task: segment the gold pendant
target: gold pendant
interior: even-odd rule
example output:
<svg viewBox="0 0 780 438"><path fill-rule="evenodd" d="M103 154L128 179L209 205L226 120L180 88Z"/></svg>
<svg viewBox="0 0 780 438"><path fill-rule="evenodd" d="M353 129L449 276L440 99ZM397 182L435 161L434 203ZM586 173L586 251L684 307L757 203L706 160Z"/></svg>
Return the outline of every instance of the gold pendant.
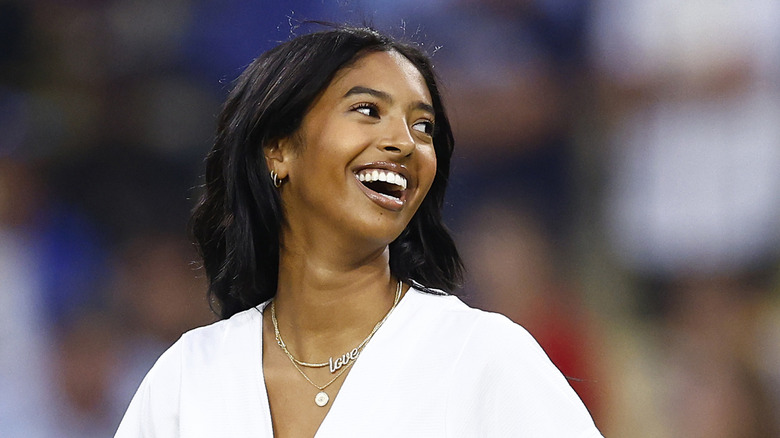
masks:
<svg viewBox="0 0 780 438"><path fill-rule="evenodd" d="M320 407L322 407L326 406L329 401L329 397L327 393L323 391L321 391L315 396L314 400L316 404Z"/></svg>

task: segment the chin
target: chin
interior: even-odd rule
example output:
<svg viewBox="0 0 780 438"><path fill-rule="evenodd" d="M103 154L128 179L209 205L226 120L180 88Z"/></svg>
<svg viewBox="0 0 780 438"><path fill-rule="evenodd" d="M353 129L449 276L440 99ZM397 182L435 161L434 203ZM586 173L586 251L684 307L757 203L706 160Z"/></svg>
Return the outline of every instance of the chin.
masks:
<svg viewBox="0 0 780 438"><path fill-rule="evenodd" d="M359 239L370 243L378 248L385 247L398 238L409 223L404 223L403 226L396 224L381 225L376 223L364 224L358 233L361 237Z"/></svg>

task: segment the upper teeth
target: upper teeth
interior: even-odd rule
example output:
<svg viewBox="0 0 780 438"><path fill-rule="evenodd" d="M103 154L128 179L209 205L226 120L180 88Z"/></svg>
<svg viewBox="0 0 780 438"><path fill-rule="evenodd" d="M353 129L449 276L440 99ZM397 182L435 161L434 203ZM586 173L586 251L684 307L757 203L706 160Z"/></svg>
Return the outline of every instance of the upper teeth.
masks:
<svg viewBox="0 0 780 438"><path fill-rule="evenodd" d="M371 182L380 181L399 186L402 190L407 188L407 181L405 177L395 172L385 170L373 169L366 169L361 171L357 174L358 178L361 182Z"/></svg>

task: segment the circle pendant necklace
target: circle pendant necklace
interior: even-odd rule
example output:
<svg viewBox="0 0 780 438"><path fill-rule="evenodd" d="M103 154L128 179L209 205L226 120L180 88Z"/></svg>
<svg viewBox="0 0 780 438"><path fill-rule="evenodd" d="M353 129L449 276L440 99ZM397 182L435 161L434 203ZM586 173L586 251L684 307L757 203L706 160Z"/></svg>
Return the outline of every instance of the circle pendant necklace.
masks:
<svg viewBox="0 0 780 438"><path fill-rule="evenodd" d="M271 317L277 343L286 355L292 364L300 374L304 377L306 381L319 390L314 399L315 404L320 407L326 406L330 400L330 396L324 390L333 383L352 366L363 349L369 341L383 324L395 308L400 300L402 284L399 280L393 304L383 318L374 327L368 336L355 348L337 360L343 359L336 368L334 367L332 357L329 362L312 364L296 359L288 349L282 338L277 321L274 301L270 303ZM334 377L324 385L319 385L312 381L300 366L315 367L321 367L331 363L331 373L338 371Z"/></svg>

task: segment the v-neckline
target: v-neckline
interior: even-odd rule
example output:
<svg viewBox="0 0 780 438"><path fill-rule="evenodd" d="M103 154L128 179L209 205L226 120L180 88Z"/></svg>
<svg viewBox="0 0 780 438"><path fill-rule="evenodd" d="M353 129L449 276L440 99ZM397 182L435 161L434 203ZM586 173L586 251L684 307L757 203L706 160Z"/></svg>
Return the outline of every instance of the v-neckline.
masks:
<svg viewBox="0 0 780 438"><path fill-rule="evenodd" d="M341 405L349 403L350 393L350 388L355 385L354 381L360 381L363 368L361 359L368 352L370 357L376 347L370 347L377 344L375 340L384 338L388 332L392 332L394 326L393 321L398 319L399 309L406 307L403 303L409 301L407 296L417 292L412 285L406 291L396 307L380 329L376 332L372 341L367 344L357 360L353 363L332 403L330 408L318 426L313 438L325 437L328 432L329 424L333 422L332 417L339 415ZM260 339L259 343L260 363L260 383L262 391L265 415L268 426L267 432L271 433L267 436L274 437L273 424L270 407L270 401L265 380L263 353L264 343L263 326L266 310L271 301L270 299L257 307L260 312ZM341 400L347 398L346 402Z"/></svg>
<svg viewBox="0 0 780 438"><path fill-rule="evenodd" d="M273 420L271 415L270 402L268 391L265 380L264 363L263 355L264 341L263 327L265 314L265 310L271 301L270 299L256 307L260 314L259 323L259 330L254 331L258 333L259 339L256 345L259 345L259 350L258 355L260 367L258 372L259 376L259 382L263 407L264 421L267 426L263 436L274 437Z"/></svg>

